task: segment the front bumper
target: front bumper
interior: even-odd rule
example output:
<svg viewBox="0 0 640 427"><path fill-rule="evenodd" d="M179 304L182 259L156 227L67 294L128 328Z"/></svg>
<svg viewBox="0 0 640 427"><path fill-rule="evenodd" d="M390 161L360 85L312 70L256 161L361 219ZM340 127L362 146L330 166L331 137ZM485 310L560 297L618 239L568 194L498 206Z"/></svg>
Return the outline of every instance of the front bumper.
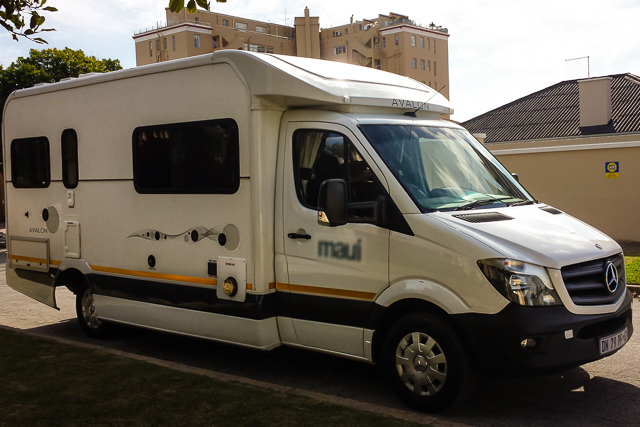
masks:
<svg viewBox="0 0 640 427"><path fill-rule="evenodd" d="M623 330L627 326L630 338L633 332L631 303L633 298L628 289L625 294L623 303L615 313L591 315L577 315L570 312L563 306L537 307L526 307L511 303L500 312L494 315L474 314L461 314L454 317L466 338L477 367L487 373L523 376L556 372L607 357L618 351L600 355L599 349L599 339ZM524 348L519 344L526 338L536 339L536 346Z"/></svg>

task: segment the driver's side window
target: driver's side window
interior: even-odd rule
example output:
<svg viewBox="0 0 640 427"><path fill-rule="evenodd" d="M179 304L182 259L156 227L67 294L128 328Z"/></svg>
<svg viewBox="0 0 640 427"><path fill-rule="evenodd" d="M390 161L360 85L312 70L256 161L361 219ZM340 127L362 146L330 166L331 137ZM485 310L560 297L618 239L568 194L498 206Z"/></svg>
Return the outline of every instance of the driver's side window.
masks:
<svg viewBox="0 0 640 427"><path fill-rule="evenodd" d="M302 129L296 131L293 136L293 155L295 182L298 198L301 204L314 210L318 210L318 198L320 185L327 179L343 179L348 185L348 203L374 202L384 192L369 166L348 138L342 134L331 131L312 129ZM356 215L358 211L352 211L349 215Z"/></svg>

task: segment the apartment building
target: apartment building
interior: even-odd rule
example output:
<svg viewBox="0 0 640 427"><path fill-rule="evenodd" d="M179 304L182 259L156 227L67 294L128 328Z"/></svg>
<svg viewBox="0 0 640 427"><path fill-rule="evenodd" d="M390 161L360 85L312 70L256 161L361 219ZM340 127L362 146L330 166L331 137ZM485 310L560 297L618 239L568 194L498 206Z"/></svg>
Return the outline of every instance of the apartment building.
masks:
<svg viewBox="0 0 640 427"><path fill-rule="evenodd" d="M348 24L321 29L318 17L311 17L308 8L304 8L304 16L295 18L293 27L258 21L202 10L194 14L187 14L185 10L177 14L166 9L166 24L143 30L134 34L137 66L203 54L222 49L237 49L323 59L354 64L383 70L409 77L428 85L449 98L448 30L433 24L426 26L417 24L407 16L395 13L381 14L373 19L354 20L352 16Z"/></svg>

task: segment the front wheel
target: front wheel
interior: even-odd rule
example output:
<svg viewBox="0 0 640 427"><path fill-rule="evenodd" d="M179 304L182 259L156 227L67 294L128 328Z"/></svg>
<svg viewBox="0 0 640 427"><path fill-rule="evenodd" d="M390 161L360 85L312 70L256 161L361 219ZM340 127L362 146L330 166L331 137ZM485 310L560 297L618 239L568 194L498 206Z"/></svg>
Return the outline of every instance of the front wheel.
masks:
<svg viewBox="0 0 640 427"><path fill-rule="evenodd" d="M438 412L464 400L472 389L473 375L466 349L455 330L442 317L426 312L410 313L396 322L387 335L383 345L382 364L392 386L401 399L410 407L427 412Z"/></svg>
<svg viewBox="0 0 640 427"><path fill-rule="evenodd" d="M93 293L90 287L88 286L78 291L76 295L76 312L79 323L84 333L93 338L102 338L106 336L108 325L97 317Z"/></svg>

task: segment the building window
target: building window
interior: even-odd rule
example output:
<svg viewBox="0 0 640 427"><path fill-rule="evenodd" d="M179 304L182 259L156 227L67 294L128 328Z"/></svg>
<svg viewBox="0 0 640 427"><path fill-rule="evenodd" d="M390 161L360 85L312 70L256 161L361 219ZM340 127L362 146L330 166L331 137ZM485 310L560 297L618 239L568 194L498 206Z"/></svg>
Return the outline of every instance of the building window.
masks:
<svg viewBox="0 0 640 427"><path fill-rule="evenodd" d="M258 45L251 44L249 47L249 50L252 52L258 52Z"/></svg>
<svg viewBox="0 0 640 427"><path fill-rule="evenodd" d="M427 38L427 49L430 49L430 39Z"/></svg>
<svg viewBox="0 0 640 427"><path fill-rule="evenodd" d="M156 42L156 49L159 53L160 49L160 39L157 39Z"/></svg>
<svg viewBox="0 0 640 427"><path fill-rule="evenodd" d="M199 17L195 17L195 19L194 17L195 23L199 23Z"/></svg>
<svg viewBox="0 0 640 427"><path fill-rule="evenodd" d="M375 59L375 68L377 69L381 69L380 61L379 59Z"/></svg>
<svg viewBox="0 0 640 427"><path fill-rule="evenodd" d="M415 35L411 35L411 46L414 47L416 46L416 37Z"/></svg>
<svg viewBox="0 0 640 427"><path fill-rule="evenodd" d="M434 38L433 48L434 56L436 53L436 41ZM435 66L434 67L435 69Z"/></svg>
<svg viewBox="0 0 640 427"><path fill-rule="evenodd" d="M256 32L261 33L267 33L267 28L262 26L256 26Z"/></svg>
<svg viewBox="0 0 640 427"><path fill-rule="evenodd" d="M334 48L334 54L337 55L343 54L346 53L346 45L341 45L343 46L338 46Z"/></svg>
<svg viewBox="0 0 640 427"><path fill-rule="evenodd" d="M345 28L345 35L348 34L348 28Z"/></svg>
<svg viewBox="0 0 640 427"><path fill-rule="evenodd" d="M423 71L425 71L425 61L426 60L422 59L420 61L420 69Z"/></svg>
<svg viewBox="0 0 640 427"><path fill-rule="evenodd" d="M78 153L77 134L75 130L71 129L67 129L62 132L61 143L62 165L62 177L64 186L69 189L73 189L77 187L79 179L78 176Z"/></svg>
<svg viewBox="0 0 640 427"><path fill-rule="evenodd" d="M382 47L385 48L386 48L386 39L384 36L382 39Z"/></svg>
<svg viewBox="0 0 640 427"><path fill-rule="evenodd" d="M399 44L399 36L397 35L395 35L395 45L398 46Z"/></svg>
<svg viewBox="0 0 640 427"><path fill-rule="evenodd" d="M433 66L435 67L433 68L434 72L434 76L437 76L437 73L436 62L435 60Z"/></svg>
<svg viewBox="0 0 640 427"><path fill-rule="evenodd" d="M47 188L50 184L50 165L49 142L46 137L37 137L33 138L14 139L11 144L11 160L12 180L14 188Z"/></svg>
<svg viewBox="0 0 640 427"><path fill-rule="evenodd" d="M376 49L380 49L380 44L378 43L374 45L375 50Z"/></svg>
<svg viewBox="0 0 640 427"><path fill-rule="evenodd" d="M229 24L229 20L227 19L222 19L222 24L223 26L227 26L228 28Z"/></svg>
<svg viewBox="0 0 640 427"><path fill-rule="evenodd" d="M237 191L240 183L239 172L239 136L237 123L232 119L222 119L193 122L139 127L134 130L132 138L133 148L133 169L134 187L138 193L175 194L185 193L196 194L231 194Z"/></svg>
<svg viewBox="0 0 640 427"><path fill-rule="evenodd" d="M172 36L172 40L173 50L175 53L176 49L176 36L174 36L176 35Z"/></svg>
<svg viewBox="0 0 640 427"><path fill-rule="evenodd" d="M358 28L361 32L362 28L362 24L359 24Z"/></svg>
<svg viewBox="0 0 640 427"><path fill-rule="evenodd" d="M213 44L213 48L216 49L218 46L218 41L216 37L213 37L212 40Z"/></svg>
<svg viewBox="0 0 640 427"><path fill-rule="evenodd" d="M194 47L199 48L201 48L201 36L199 35L194 35Z"/></svg>
<svg viewBox="0 0 640 427"><path fill-rule="evenodd" d="M417 60L416 58L412 58L412 67L413 69L417 69Z"/></svg>
<svg viewBox="0 0 640 427"><path fill-rule="evenodd" d="M244 42L243 49L243 50L248 51L249 49L249 44L245 43Z"/></svg>
<svg viewBox="0 0 640 427"><path fill-rule="evenodd" d="M339 31L333 31L333 37L337 37L341 36L341 32Z"/></svg>
<svg viewBox="0 0 640 427"><path fill-rule="evenodd" d="M149 56L152 57L153 55L153 45L152 41L149 41Z"/></svg>
<svg viewBox="0 0 640 427"><path fill-rule="evenodd" d="M428 71L431 71L431 62L429 59L428 64Z"/></svg>
<svg viewBox="0 0 640 427"><path fill-rule="evenodd" d="M166 50L168 49L167 41L166 37L164 38L163 39L163 49Z"/></svg>
<svg viewBox="0 0 640 427"><path fill-rule="evenodd" d="M266 52L269 53L274 53L274 47L272 46L267 46L266 48Z"/></svg>
<svg viewBox="0 0 640 427"><path fill-rule="evenodd" d="M248 25L246 23L236 22L235 24L235 28L241 30L246 30L248 29Z"/></svg>
<svg viewBox="0 0 640 427"><path fill-rule="evenodd" d="M420 48L424 48L425 47L424 42L424 37L420 37Z"/></svg>

